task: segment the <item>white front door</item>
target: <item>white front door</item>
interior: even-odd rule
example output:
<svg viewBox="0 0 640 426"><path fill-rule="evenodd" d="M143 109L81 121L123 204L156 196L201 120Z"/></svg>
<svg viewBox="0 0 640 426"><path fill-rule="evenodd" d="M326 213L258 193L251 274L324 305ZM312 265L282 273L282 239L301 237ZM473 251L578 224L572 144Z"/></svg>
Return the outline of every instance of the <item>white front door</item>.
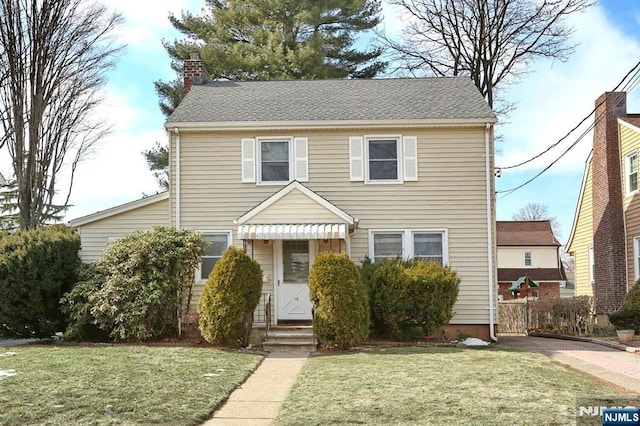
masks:
<svg viewBox="0 0 640 426"><path fill-rule="evenodd" d="M307 240L279 240L275 246L279 259L278 266L278 278L276 284L278 315L278 320L312 320L312 307L309 297L308 275L310 267L313 261L313 241Z"/></svg>

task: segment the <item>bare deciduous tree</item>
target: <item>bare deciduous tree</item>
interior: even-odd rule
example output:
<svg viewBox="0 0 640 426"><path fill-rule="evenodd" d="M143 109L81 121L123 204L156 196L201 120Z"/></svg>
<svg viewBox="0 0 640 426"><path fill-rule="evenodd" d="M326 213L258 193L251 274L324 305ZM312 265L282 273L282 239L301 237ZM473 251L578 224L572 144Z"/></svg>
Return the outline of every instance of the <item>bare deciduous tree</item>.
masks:
<svg viewBox="0 0 640 426"><path fill-rule="evenodd" d="M540 203L530 202L516 213L512 215L512 220L523 221L528 221L549 220L553 232L556 237L561 237L561 225L557 219L557 217L551 217L548 210L548 206Z"/></svg>
<svg viewBox="0 0 640 426"><path fill-rule="evenodd" d="M469 75L486 99L490 106L494 107L496 89L508 80L522 74L531 60L537 57L545 57L564 60L573 52L574 46L566 43L573 29L564 23L564 18L571 14L584 10L592 3L588 0L389 0L410 16L402 34L402 41L397 41L383 35L382 39L396 54L396 59L400 61L400 68L412 74L431 74L437 76Z"/></svg>
<svg viewBox="0 0 640 426"><path fill-rule="evenodd" d="M113 66L114 60L120 49L111 37L113 30L123 21L120 15L108 12L104 6L88 0L0 0L0 123L0 149L5 148L10 155L15 176L20 229L30 229L57 217L66 209L73 184L73 178L78 162L108 130L105 124L91 115L100 101L100 90L105 84L105 72ZM64 202L54 205L54 198L58 191L60 172L66 167L70 167L70 181Z"/></svg>

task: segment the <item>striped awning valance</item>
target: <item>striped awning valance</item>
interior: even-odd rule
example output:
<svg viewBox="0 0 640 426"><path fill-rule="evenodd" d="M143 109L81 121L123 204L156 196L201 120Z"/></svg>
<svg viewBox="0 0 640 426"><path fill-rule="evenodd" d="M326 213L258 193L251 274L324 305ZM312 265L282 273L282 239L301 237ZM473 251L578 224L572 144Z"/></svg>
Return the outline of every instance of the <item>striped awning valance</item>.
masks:
<svg viewBox="0 0 640 426"><path fill-rule="evenodd" d="M347 228L346 224L276 224L272 225L242 225L238 227L238 238L246 240L303 240L326 239L345 239L347 234Z"/></svg>

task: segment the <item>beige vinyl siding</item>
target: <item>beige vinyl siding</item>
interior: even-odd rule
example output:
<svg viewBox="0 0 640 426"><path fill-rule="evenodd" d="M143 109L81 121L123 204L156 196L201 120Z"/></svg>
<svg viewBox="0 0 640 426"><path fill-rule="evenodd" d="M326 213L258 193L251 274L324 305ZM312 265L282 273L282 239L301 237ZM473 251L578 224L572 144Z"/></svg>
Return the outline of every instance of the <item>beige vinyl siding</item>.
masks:
<svg viewBox="0 0 640 426"><path fill-rule="evenodd" d="M628 153L637 152L640 159L640 133L624 125L620 125L621 154L622 176L624 200L623 205L625 217L626 233L627 270L628 282L628 287L632 286L635 281L636 271L636 266L634 260L634 237L640 237L640 193L638 192L627 196L627 170L626 157Z"/></svg>
<svg viewBox="0 0 640 426"><path fill-rule="evenodd" d="M251 224L287 223L294 224L313 223L342 222L344 221L299 191L294 190L276 202L267 209L253 217L250 221Z"/></svg>
<svg viewBox="0 0 640 426"><path fill-rule="evenodd" d="M560 266L558 264L557 247L539 247L535 246L525 247L502 247L498 247L498 268L525 268L524 257L524 252L531 252L532 262L531 268L556 268Z"/></svg>
<svg viewBox="0 0 640 426"><path fill-rule="evenodd" d="M100 256L101 252L105 249L110 238L119 238L132 232L138 230L146 230L150 229L154 226L167 226L169 223L169 200L163 198L163 200L127 211L102 219L82 225L77 228L79 234L81 238L81 250L80 254L82 261L87 263L96 261Z"/></svg>
<svg viewBox="0 0 640 426"><path fill-rule="evenodd" d="M181 130L181 227L189 229L234 229L234 239L238 236L233 221L269 197L282 187L241 182L241 139L265 136L308 137L309 182L304 183L307 187L360 221L357 229L350 239L350 255L358 263L369 253L369 229L408 229L415 230L446 229L448 233L449 264L463 277L452 323L467 324L487 324L489 320L486 197L485 176L484 127L472 128L397 129L355 130L271 132L201 132ZM418 137L418 181L401 184L370 184L349 181L349 137L375 134L399 134ZM171 153L171 174L175 173L175 138L172 134ZM172 219L175 224L175 179L172 179ZM266 254L260 261L264 270L274 263ZM242 248L242 242L236 239L233 243ZM294 216L302 219L305 212Z"/></svg>
<svg viewBox="0 0 640 426"><path fill-rule="evenodd" d="M590 159L586 171L587 174L582 192L580 196L579 205L573 238L570 246L566 249L574 254L574 269L576 296L582 295L593 296L593 287L590 281L589 274L589 247L593 246L593 227L592 204L592 163Z"/></svg>

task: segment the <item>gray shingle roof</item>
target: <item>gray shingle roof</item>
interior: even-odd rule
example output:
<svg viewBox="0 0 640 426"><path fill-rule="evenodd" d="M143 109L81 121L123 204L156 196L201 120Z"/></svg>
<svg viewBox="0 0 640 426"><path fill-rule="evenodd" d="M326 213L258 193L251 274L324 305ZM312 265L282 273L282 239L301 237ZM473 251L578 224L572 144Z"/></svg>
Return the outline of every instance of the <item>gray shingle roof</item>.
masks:
<svg viewBox="0 0 640 426"><path fill-rule="evenodd" d="M469 77L452 77L440 78L425 78L401 79L300 80L239 82L221 81L192 86L190 91L166 122L169 124L190 123L299 121L434 120L495 120L495 116Z"/></svg>

